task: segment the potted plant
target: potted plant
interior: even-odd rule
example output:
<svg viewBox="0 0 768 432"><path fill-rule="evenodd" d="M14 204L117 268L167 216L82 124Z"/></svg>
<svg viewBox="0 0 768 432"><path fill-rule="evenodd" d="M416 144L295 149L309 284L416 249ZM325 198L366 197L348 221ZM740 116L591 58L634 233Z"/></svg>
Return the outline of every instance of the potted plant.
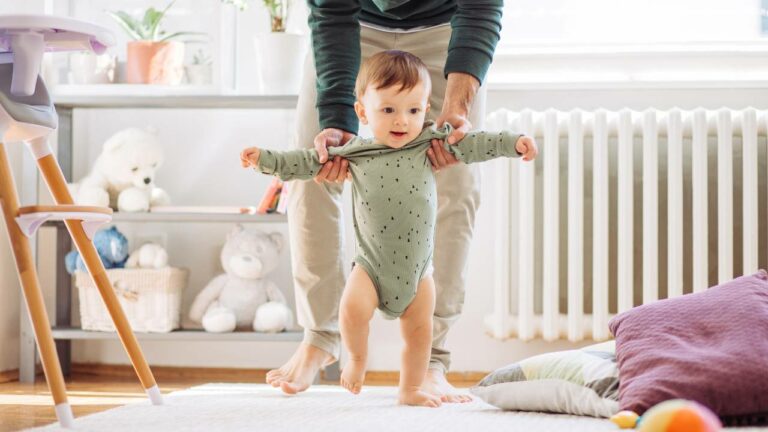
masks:
<svg viewBox="0 0 768 432"><path fill-rule="evenodd" d="M258 75L259 88L262 93L285 94L294 94L298 92L301 78L302 67L307 46L307 41L304 35L290 33L286 31L291 4L291 0L262 0L270 18L270 32L258 34L254 37L254 42L258 67ZM249 0L221 0L225 3L231 4L241 10L247 9Z"/></svg>
<svg viewBox="0 0 768 432"><path fill-rule="evenodd" d="M189 84L194 85L207 85L212 83L212 60L210 56L201 49L200 49L194 54L192 63L186 66L186 73Z"/></svg>
<svg viewBox="0 0 768 432"><path fill-rule="evenodd" d="M142 19L138 19L123 11L109 12L110 16L120 25L133 40L127 43L127 61L126 68L127 82L137 84L166 84L175 85L180 83L183 77L184 43L177 39L190 35L201 35L194 32L179 32L168 34L161 29L161 24L167 13L177 0L171 0L165 8L159 11L152 6L145 11Z"/></svg>

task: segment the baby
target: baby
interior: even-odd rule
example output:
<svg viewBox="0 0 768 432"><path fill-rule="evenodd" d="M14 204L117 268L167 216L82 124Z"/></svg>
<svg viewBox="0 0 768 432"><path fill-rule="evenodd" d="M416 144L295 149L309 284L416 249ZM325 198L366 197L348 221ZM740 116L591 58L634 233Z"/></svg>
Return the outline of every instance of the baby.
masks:
<svg viewBox="0 0 768 432"><path fill-rule="evenodd" d="M431 272L437 204L436 181L427 153L433 139L446 140L452 129L449 124L438 130L432 122L425 122L431 85L427 68L416 56L400 51L385 51L372 56L362 64L357 80L355 110L361 122L372 128L373 138L355 137L343 146L328 148L329 158L338 155L348 160L353 188L353 217L357 249L356 257L342 296L339 315L340 333L350 358L341 375L341 384L352 393L359 393L365 377L368 346L369 322L377 308L388 318L399 318L404 343L398 398L402 404L436 407L441 404L440 398L420 390L428 367L432 337L432 319L435 301L435 288ZM534 141L530 138L507 132L488 133L475 131L468 134L455 145L443 144L456 158L465 163L475 163L499 157L517 157L521 155L527 160L533 159L537 151ZM266 174L278 175L283 180L312 179L322 167L315 148L281 152L250 147L241 152L241 162L244 167L253 167Z"/></svg>

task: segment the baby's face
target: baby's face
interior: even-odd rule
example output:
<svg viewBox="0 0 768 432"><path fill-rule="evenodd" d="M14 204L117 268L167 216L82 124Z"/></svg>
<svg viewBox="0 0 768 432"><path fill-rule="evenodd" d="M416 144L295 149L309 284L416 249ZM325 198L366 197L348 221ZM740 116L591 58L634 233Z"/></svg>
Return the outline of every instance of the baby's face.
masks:
<svg viewBox="0 0 768 432"><path fill-rule="evenodd" d="M370 126L376 142L395 148L400 148L417 137L421 132L428 108L429 88L423 81L414 87L404 91L397 85L377 90L374 85L369 85L361 99L355 103L355 109L362 123Z"/></svg>

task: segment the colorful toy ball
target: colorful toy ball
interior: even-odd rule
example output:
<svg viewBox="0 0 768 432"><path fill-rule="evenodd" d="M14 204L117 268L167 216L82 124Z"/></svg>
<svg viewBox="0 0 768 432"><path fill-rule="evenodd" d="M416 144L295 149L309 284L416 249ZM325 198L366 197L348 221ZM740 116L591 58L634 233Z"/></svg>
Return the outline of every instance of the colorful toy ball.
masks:
<svg viewBox="0 0 768 432"><path fill-rule="evenodd" d="M636 426L638 419L638 414L632 411L621 411L611 416L610 421L617 425L621 429L632 429Z"/></svg>
<svg viewBox="0 0 768 432"><path fill-rule="evenodd" d="M639 420L639 432L716 432L722 430L722 424L719 419L712 411L700 404L692 401L678 399L674 399L657 404L646 412Z"/></svg>

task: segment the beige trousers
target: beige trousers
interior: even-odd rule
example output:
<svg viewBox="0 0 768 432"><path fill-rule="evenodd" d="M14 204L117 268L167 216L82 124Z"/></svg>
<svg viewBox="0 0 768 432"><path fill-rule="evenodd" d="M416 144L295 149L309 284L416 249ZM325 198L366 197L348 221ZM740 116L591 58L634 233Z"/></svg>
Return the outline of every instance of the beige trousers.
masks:
<svg viewBox="0 0 768 432"><path fill-rule="evenodd" d="M340 339L338 327L338 308L345 281L343 249L342 204L342 185L333 183L318 184L313 181L296 181L291 184L288 210L289 232L298 321L305 331L304 341L330 353L337 359L340 354ZM480 201L480 182L478 165L456 164L437 173L438 206L435 247L433 259L436 300L430 368L448 371L451 354L444 347L448 329L459 317L463 307L466 262L472 236L475 214ZM361 27L361 52L363 60L380 51L392 49L407 51L419 56L429 68L432 81L431 110L428 117L434 120L441 112L446 85L443 73L451 31L450 25L408 33L396 33ZM297 107L296 148L312 147L314 138L320 131L316 102L316 73L311 49L304 66L304 72ZM485 89L481 86L469 118L474 128L481 128L484 117Z"/></svg>

